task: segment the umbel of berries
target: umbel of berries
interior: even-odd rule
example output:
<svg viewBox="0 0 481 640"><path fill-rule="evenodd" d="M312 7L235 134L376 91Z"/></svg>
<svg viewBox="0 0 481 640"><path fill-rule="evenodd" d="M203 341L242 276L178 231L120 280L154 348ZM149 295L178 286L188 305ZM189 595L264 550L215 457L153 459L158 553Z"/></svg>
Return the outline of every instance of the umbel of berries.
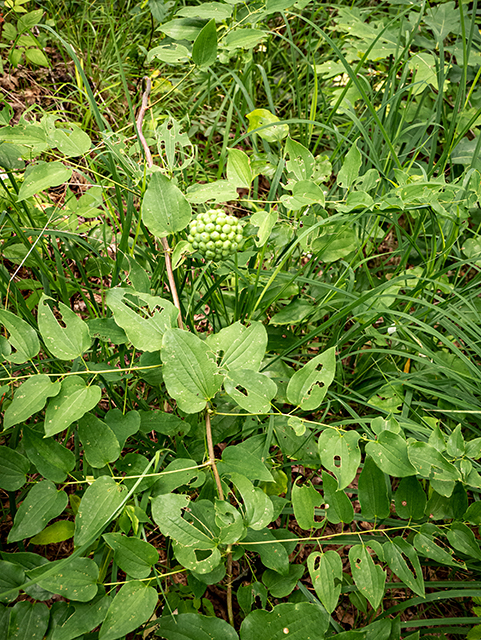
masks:
<svg viewBox="0 0 481 640"><path fill-rule="evenodd" d="M238 250L239 245L243 238L242 232L242 228L237 218L228 215L223 211L219 209L212 209L202 213L198 214L189 227L188 241L191 243L193 248L203 255L206 259L219 261L224 259Z"/></svg>

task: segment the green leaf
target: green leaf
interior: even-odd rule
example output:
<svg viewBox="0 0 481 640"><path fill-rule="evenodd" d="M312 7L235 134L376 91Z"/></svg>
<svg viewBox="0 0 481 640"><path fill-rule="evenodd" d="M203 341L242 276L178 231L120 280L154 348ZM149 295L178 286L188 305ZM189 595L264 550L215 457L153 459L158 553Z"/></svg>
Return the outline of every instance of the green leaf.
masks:
<svg viewBox="0 0 481 640"><path fill-rule="evenodd" d="M285 151L289 158L286 164L287 169L297 181L309 180L312 176L315 165L315 158L308 149L298 142L288 137L285 146Z"/></svg>
<svg viewBox="0 0 481 640"><path fill-rule="evenodd" d="M468 522L475 525L481 525L481 501L477 501L472 503L468 508L464 515L463 519Z"/></svg>
<svg viewBox="0 0 481 640"><path fill-rule="evenodd" d="M275 124L280 122L279 118L266 109L256 109L245 116L249 120L248 133L255 131L261 138L269 142L279 142L287 136L289 132L289 127L285 124Z"/></svg>
<svg viewBox="0 0 481 640"><path fill-rule="evenodd" d="M216 364L211 358L208 346L194 334L178 329L170 329L164 335L162 352L163 370L164 380L169 394L177 401L179 408L187 413L196 413L205 408L207 401L214 397L222 383L222 376Z"/></svg>
<svg viewBox="0 0 481 640"><path fill-rule="evenodd" d="M306 602L298 603L283 603L274 607L272 611L256 610L250 613L243 622L240 629L240 640L284 640L287 636L288 640L322 640L329 625L329 615L314 604Z"/></svg>
<svg viewBox="0 0 481 640"><path fill-rule="evenodd" d="M314 182L310 180L302 180L295 183L292 188L292 195L283 195L280 199L287 209L296 211L305 206L309 206L316 203L324 207L325 201L325 196L323 190Z"/></svg>
<svg viewBox="0 0 481 640"><path fill-rule="evenodd" d="M157 59L168 64L175 64L182 63L189 59L190 55L189 49L183 45L178 43L169 43L171 44L166 44L155 47L149 51L146 61L147 64L151 64L152 60ZM161 174L153 174L157 176Z"/></svg>
<svg viewBox="0 0 481 640"><path fill-rule="evenodd" d="M236 185L228 180L218 180L214 182L203 184L194 184L187 189L186 196L187 201L193 204L202 204L208 201L212 200L216 203L228 202L237 199L239 195L237 191Z"/></svg>
<svg viewBox="0 0 481 640"><path fill-rule="evenodd" d="M300 299L293 300L278 312L273 315L268 324L277 325L290 325L299 324L315 311L315 307L310 302Z"/></svg>
<svg viewBox="0 0 481 640"><path fill-rule="evenodd" d="M425 493L420 482L414 477L408 477L401 480L394 496L396 512L400 518L419 520L423 518L427 500Z"/></svg>
<svg viewBox="0 0 481 640"><path fill-rule="evenodd" d="M298 406L305 411L310 411L319 407L325 397L327 390L334 378L336 366L335 353L335 348L333 347L313 358L293 375L290 379L287 389L287 396L290 403Z"/></svg>
<svg viewBox="0 0 481 640"><path fill-rule="evenodd" d="M367 550L366 546L359 544L352 547L349 551L349 560L354 581L360 592L363 595L369 600L374 610L378 608L384 594L384 588L386 577L385 573L380 566L376 565Z"/></svg>
<svg viewBox="0 0 481 640"><path fill-rule="evenodd" d="M10 613L9 634L8 636L9 640L22 640L41 639L46 634L50 615L50 611L46 604L42 603L35 603L23 601L15 604Z"/></svg>
<svg viewBox="0 0 481 640"><path fill-rule="evenodd" d="M324 262L329 263L345 258L357 250L359 243L356 231L352 226L344 225L340 225L331 233L324 232L320 237L315 238L312 244L312 252L320 259ZM329 226L326 230L331 228Z"/></svg>
<svg viewBox="0 0 481 640"><path fill-rule="evenodd" d="M200 67L208 67L215 63L217 58L217 32L214 18L211 19L200 32L194 42L192 50L192 59L194 63Z"/></svg>
<svg viewBox="0 0 481 640"><path fill-rule="evenodd" d="M337 176L337 183L341 188L348 189L350 188L354 181L358 177L362 162L361 154L357 147L357 139L354 144L350 148L346 156L343 164Z"/></svg>
<svg viewBox="0 0 481 640"><path fill-rule="evenodd" d="M48 398L57 395L60 390L60 383L57 381L52 383L48 375L38 374L29 378L19 387L15 391L13 400L6 410L4 416L4 430L25 421L44 407Z"/></svg>
<svg viewBox="0 0 481 640"><path fill-rule="evenodd" d="M342 490L350 484L356 475L360 462L361 456L358 443L360 436L355 430L342 432L332 428L326 428L320 435L318 444L319 448L319 453L323 466L334 474L338 480L339 489Z"/></svg>
<svg viewBox="0 0 481 640"><path fill-rule="evenodd" d="M88 413L79 422L79 437L84 448L85 457L90 465L95 468L101 468L108 464L117 460L121 451L119 443L116 436L107 424L92 414Z"/></svg>
<svg viewBox="0 0 481 640"><path fill-rule="evenodd" d="M23 433L23 442L26 453L31 463L35 465L39 473L46 478L56 483L64 482L67 476L75 468L75 457L74 453L51 438L45 439L37 432L24 426Z"/></svg>
<svg viewBox="0 0 481 640"><path fill-rule="evenodd" d="M83 602L87 602L96 596L98 588L97 582L99 574L99 568L93 560L81 557L72 559L66 565L63 560L58 560L31 570L26 574L33 579L38 580L38 584L45 589L71 600ZM57 571L42 578L42 574L57 567L57 564L60 567Z"/></svg>
<svg viewBox="0 0 481 640"><path fill-rule="evenodd" d="M72 360L80 356L90 348L91 342L88 325L68 307L61 302L57 302L65 328L60 325L46 301L53 299L43 293L38 308L38 323L40 332L45 343L50 353L61 360Z"/></svg>
<svg viewBox="0 0 481 640"><path fill-rule="evenodd" d="M361 506L361 511L363 518L378 520L382 520L388 517L390 512L390 502L386 484L384 474L376 465L371 457L367 456L365 460L363 469L359 477L358 484L358 496Z"/></svg>
<svg viewBox="0 0 481 640"><path fill-rule="evenodd" d="M261 211L256 213L251 216L250 221L251 224L259 228L257 234L258 236L257 247L263 247L268 240L275 225L278 219L278 210L273 208L268 211Z"/></svg>
<svg viewBox="0 0 481 640"><path fill-rule="evenodd" d="M25 53L27 61L40 66L49 67L49 62L43 51L37 48L30 48L25 50Z"/></svg>
<svg viewBox="0 0 481 640"><path fill-rule="evenodd" d="M184 567L197 575L211 574L218 567L223 570L222 560L220 552L215 546L207 550L202 549L198 556L198 549L191 547L187 547L173 540L172 545L175 557L180 564Z"/></svg>
<svg viewBox="0 0 481 640"><path fill-rule="evenodd" d="M224 382L224 386L227 393L240 407L251 413L269 413L271 406L271 401L275 396L277 392L277 384L271 379L263 374L243 369L239 370L235 369L228 372Z"/></svg>
<svg viewBox="0 0 481 640"><path fill-rule="evenodd" d="M242 543L248 551L252 551L259 554L263 565L283 575L287 576L289 572L289 559L288 554L284 546L274 536L271 530L265 528L259 531L251 529L248 529L247 533ZM252 545L244 543L257 543Z"/></svg>
<svg viewBox="0 0 481 640"><path fill-rule="evenodd" d="M214 351L222 353L222 357L220 365L222 368L233 369L246 369L254 371L258 371L264 358L267 345L268 337L265 327L261 322L253 322L247 328L238 321L224 328L216 334L210 334L206 340L206 342Z"/></svg>
<svg viewBox="0 0 481 640"><path fill-rule="evenodd" d="M160 31L174 40L185 40L193 42L196 38L206 23L206 20L197 18L182 18L169 21L163 24L158 27L159 31Z"/></svg>
<svg viewBox="0 0 481 640"><path fill-rule="evenodd" d="M16 589L12 593L2 596L0 600L1 603L9 603L15 600L19 594L19 590L15 587L22 585L25 581L25 576L23 568L17 564L1 560L0 563L0 593L3 593L12 589Z"/></svg>
<svg viewBox="0 0 481 640"><path fill-rule="evenodd" d="M174 185L168 178L157 172L152 175L142 203L142 220L151 233L160 239L173 233L177 233L187 227L191 219L191 206L177 186Z"/></svg>
<svg viewBox="0 0 481 640"><path fill-rule="evenodd" d="M323 502L322 497L309 481L299 487L296 480L292 487L292 503L295 517L300 528L305 530L309 530L316 526L316 522L314 516L314 511L315 507L319 507Z"/></svg>
<svg viewBox="0 0 481 640"><path fill-rule="evenodd" d="M115 321L125 332L128 338L135 348L141 351L152 352L161 350L162 340L166 330L177 325L178 310L171 302L160 297L138 292L128 288L117 287L109 290L106 299L107 306L113 311ZM143 307L142 302L148 309L148 313ZM131 304L134 308L126 304Z"/></svg>
<svg viewBox="0 0 481 640"><path fill-rule="evenodd" d="M249 157L242 150L232 148L228 150L227 169L227 175L228 181L235 185L238 188L250 188L253 178Z"/></svg>
<svg viewBox="0 0 481 640"><path fill-rule="evenodd" d="M253 480L260 480L266 482L274 482L272 475L267 468L261 459L247 450L245 446L241 445L231 445L224 449L222 455L222 463L217 466L221 474L228 474L233 472L238 473Z"/></svg>
<svg viewBox="0 0 481 640"><path fill-rule="evenodd" d="M40 345L37 334L33 328L29 324L12 313L0 308L0 322L8 332L8 341L15 352L10 354L5 358L10 362L17 364L21 364L33 358L39 353Z"/></svg>
<svg viewBox="0 0 481 640"><path fill-rule="evenodd" d="M109 476L100 476L86 490L81 500L80 505L75 522L75 535L74 540L75 546L81 546L89 542L99 535L105 526L114 516L122 503L125 493L115 480Z"/></svg>
<svg viewBox="0 0 481 640"><path fill-rule="evenodd" d="M15 450L10 448L3 444L0 448L0 488L9 491L15 491L21 488L26 483L26 475L30 469L30 462L22 455Z"/></svg>
<svg viewBox="0 0 481 640"><path fill-rule="evenodd" d="M63 491L57 491L55 485L46 479L33 486L18 509L14 519L14 523L8 537L8 542L11 543L31 537L42 531L47 523L52 519L60 515L66 507L68 502L67 494Z"/></svg>
<svg viewBox="0 0 481 640"><path fill-rule="evenodd" d="M61 153L68 157L77 157L86 154L90 149L91 141L89 136L77 126L70 123L68 128L61 127L63 128L56 129L52 137L55 145Z"/></svg>
<svg viewBox="0 0 481 640"><path fill-rule="evenodd" d="M311 553L307 560L307 564L312 583L317 595L330 615L334 611L337 605L341 591L343 575L343 568L341 558L337 552L333 550L329 550L324 553Z"/></svg>
<svg viewBox="0 0 481 640"><path fill-rule="evenodd" d="M461 480L461 475L459 471L453 464L449 463L443 455L436 449L427 443L420 441L408 442L408 455L410 461L422 477L442 481L454 481Z"/></svg>
<svg viewBox="0 0 481 640"><path fill-rule="evenodd" d="M123 414L120 409L115 408L108 411L104 419L117 438L121 449L123 448L128 437L135 434L139 430L141 422L139 412L134 410Z"/></svg>
<svg viewBox="0 0 481 640"><path fill-rule="evenodd" d="M354 511L351 501L343 490L338 490L338 482L324 470L322 473L322 483L325 503L324 507L328 521L334 524L342 522L348 524L352 522L354 517Z"/></svg>
<svg viewBox="0 0 481 640"><path fill-rule="evenodd" d="M468 528L465 524L458 522L453 522L447 533L447 538L451 545L457 550L471 558L481 560L481 553L479 545L472 530Z"/></svg>
<svg viewBox="0 0 481 640"><path fill-rule="evenodd" d="M268 36L267 32L250 28L245 28L243 29L235 29L230 31L222 40L222 46L230 53L240 48L247 49L252 49L262 42Z"/></svg>
<svg viewBox="0 0 481 640"><path fill-rule="evenodd" d="M459 568L464 568L464 563L458 562L452 557L452 553L451 549L445 550L436 543L434 537L422 531L414 536L413 543L415 548L424 556L443 564Z"/></svg>
<svg viewBox="0 0 481 640"><path fill-rule="evenodd" d="M162 616L159 620L157 635L168 640L238 640L239 637L233 627L221 618L206 616L196 613L185 613L170 616L170 615Z"/></svg>
<svg viewBox="0 0 481 640"><path fill-rule="evenodd" d="M95 318L87 321L91 338L98 338L104 342L111 342L117 345L128 343L128 339L123 329L116 324L113 318Z"/></svg>
<svg viewBox="0 0 481 640"><path fill-rule="evenodd" d="M92 602L86 603L74 603L74 610L61 625L55 627L51 636L49 634L49 640L72 640L88 633L103 622L111 602L111 598L107 596L95 598Z"/></svg>
<svg viewBox="0 0 481 640"><path fill-rule="evenodd" d="M464 439L461 428L461 425L458 425L452 432L447 440L446 445L446 450L449 456L453 458L460 457L464 456L465 452L465 444Z"/></svg>
<svg viewBox="0 0 481 640"><path fill-rule="evenodd" d="M70 179L73 170L64 166L60 161L49 162L39 161L35 164L30 164L25 171L24 180L19 190L17 200L20 202L48 188L58 186Z"/></svg>
<svg viewBox="0 0 481 640"><path fill-rule="evenodd" d="M258 487L254 487L250 480L243 475L231 471L229 474L233 483L241 494L244 503L246 516L245 520L248 527L255 530L262 530L272 521L273 513L273 503L263 490ZM274 567L270 567L276 570L278 570Z"/></svg>
<svg viewBox="0 0 481 640"><path fill-rule="evenodd" d="M407 443L400 435L391 431L385 430L380 433L376 442L368 442L366 446L366 453L370 455L376 464L383 472L395 477L403 478L407 476L412 476L416 475L416 470L410 462L408 455Z"/></svg>
<svg viewBox="0 0 481 640"><path fill-rule="evenodd" d="M101 399L101 388L96 385L87 386L83 378L79 376L74 375L66 377L61 385L61 391L55 398L49 401L46 412L44 427L46 436L52 436L68 428L74 421L78 420L86 413L95 407Z"/></svg>
<svg viewBox="0 0 481 640"><path fill-rule="evenodd" d="M262 577L263 582L271 594L275 598L282 598L287 596L292 592L303 575L305 566L297 564L289 564L289 572L287 576L283 576L277 572L270 569L265 570Z"/></svg>
<svg viewBox="0 0 481 640"><path fill-rule="evenodd" d="M60 520L48 526L42 531L31 539L31 544L36 545L40 545L55 544L70 539L74 534L75 526L73 522L66 520Z"/></svg>
<svg viewBox="0 0 481 640"><path fill-rule="evenodd" d="M176 15L188 18L212 19L218 22L222 22L230 17L233 8L221 2L203 2L201 5L184 7L177 12Z"/></svg>
<svg viewBox="0 0 481 640"><path fill-rule="evenodd" d="M120 533L108 533L103 535L103 537L107 543L114 551L114 560L118 565L128 576L139 579L145 578L149 576L153 566L159 559L159 553L152 545L138 538L125 536Z"/></svg>
<svg viewBox="0 0 481 640"><path fill-rule="evenodd" d="M393 573L398 577L413 591L422 598L425 595L424 582L422 571L418 556L413 547L407 541L400 537L397 537L383 544L383 549L386 562Z"/></svg>

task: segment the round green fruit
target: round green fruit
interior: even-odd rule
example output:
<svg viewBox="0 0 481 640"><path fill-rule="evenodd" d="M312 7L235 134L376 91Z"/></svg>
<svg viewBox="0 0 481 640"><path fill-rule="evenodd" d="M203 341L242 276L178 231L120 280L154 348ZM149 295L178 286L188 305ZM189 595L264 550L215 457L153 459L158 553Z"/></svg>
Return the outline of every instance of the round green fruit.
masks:
<svg viewBox="0 0 481 640"><path fill-rule="evenodd" d="M236 252L243 239L242 227L237 218L230 216L220 209L211 209L198 215L190 224L188 231L188 240L192 243L193 247L208 260L214 260L218 261L223 260Z"/></svg>

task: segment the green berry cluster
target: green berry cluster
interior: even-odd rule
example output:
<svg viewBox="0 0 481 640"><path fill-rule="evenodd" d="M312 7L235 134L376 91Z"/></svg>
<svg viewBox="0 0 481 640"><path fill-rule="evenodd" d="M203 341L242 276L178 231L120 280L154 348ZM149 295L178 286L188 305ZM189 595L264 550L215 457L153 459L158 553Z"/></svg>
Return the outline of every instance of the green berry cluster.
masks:
<svg viewBox="0 0 481 640"><path fill-rule="evenodd" d="M189 231L188 240L192 245L193 248L203 255L206 259L219 261L226 258L237 251L239 244L243 239L242 232L242 228L237 218L228 215L223 211L219 209L211 209L196 216L189 226Z"/></svg>

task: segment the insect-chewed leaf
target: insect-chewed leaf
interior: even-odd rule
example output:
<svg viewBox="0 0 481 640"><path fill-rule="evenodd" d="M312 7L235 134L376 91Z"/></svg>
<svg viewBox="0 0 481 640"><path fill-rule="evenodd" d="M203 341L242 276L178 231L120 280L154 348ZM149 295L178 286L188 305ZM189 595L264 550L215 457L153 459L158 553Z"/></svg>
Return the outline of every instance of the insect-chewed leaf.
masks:
<svg viewBox="0 0 481 640"><path fill-rule="evenodd" d="M144 623L152 616L158 601L158 595L155 589L138 581L132 581L124 584L115 596L109 607L108 611L99 633L99 640L115 640L124 636L141 626Z"/></svg>
<svg viewBox="0 0 481 640"><path fill-rule="evenodd" d="M40 349L40 343L36 332L29 324L12 313L0 308L0 322L9 333L8 339L10 346L14 348L15 352L4 355L7 361L17 364L21 364L31 359L37 355Z"/></svg>
<svg viewBox="0 0 481 640"><path fill-rule="evenodd" d="M273 504L269 497L258 487L254 487L250 480L243 475L231 471L229 474L233 483L239 491L244 502L246 518L246 523L251 529L258 530L262 530L272 521L273 513Z"/></svg>
<svg viewBox="0 0 481 640"><path fill-rule="evenodd" d="M323 466L332 472L337 477L340 490L345 489L354 478L356 474L360 463L361 455L358 443L360 436L355 430L342 432L332 428L326 428L320 435L318 444L319 448L319 453Z"/></svg>
<svg viewBox="0 0 481 640"><path fill-rule="evenodd" d="M258 610L253 611L246 617L241 626L240 633L241 640L281 640L285 638L292 640L322 640L329 625L329 615L314 604L307 602L299 603L283 603L275 606L272 611Z"/></svg>
<svg viewBox="0 0 481 640"><path fill-rule="evenodd" d="M338 553L333 550L329 550L324 553L311 553L308 558L307 563L313 586L318 596L328 613L332 613L336 607L338 602L341 590L343 573L342 561Z"/></svg>
<svg viewBox="0 0 481 640"><path fill-rule="evenodd" d="M238 541L243 535L245 531L245 527L243 519L239 511L227 501L216 500L215 505L215 513L216 511L215 521L220 530L219 538L222 544L232 544Z"/></svg>
<svg viewBox="0 0 481 640"><path fill-rule="evenodd" d="M375 564L365 545L354 545L349 551L349 560L354 581L359 590L370 602L374 610L378 608L384 594L384 588L386 577L385 573L380 566Z"/></svg>
<svg viewBox="0 0 481 640"><path fill-rule="evenodd" d="M188 505L190 501L189 496L182 494L173 494L157 495L152 501L152 516L164 536L169 536L185 547L191 547L206 550L214 548L215 544L214 540L201 531L192 524L182 517L182 512Z"/></svg>
<svg viewBox="0 0 481 640"><path fill-rule="evenodd" d="M112 310L116 324L124 330L129 340L136 349L147 352L159 351L162 346L162 341L165 331L170 328L176 326L178 314L176 307L169 301L157 296L139 292L129 288L122 288L118 287L109 290L106 299L107 306ZM141 308L145 306L148 311Z"/></svg>
<svg viewBox="0 0 481 640"><path fill-rule="evenodd" d="M163 371L164 379L168 392L177 401L179 408L188 413L195 413L204 409L208 400L213 398L222 385L223 378L216 364L211 358L211 353L208 346L196 335L180 329L169 329L164 336L161 354L163 363Z"/></svg>
<svg viewBox="0 0 481 640"><path fill-rule="evenodd" d="M383 549L386 562L395 575L399 577L405 584L419 596L424 597L425 592L424 587L424 581L421 567L417 553L414 549L407 541L400 537L396 537L383 545Z"/></svg>
<svg viewBox="0 0 481 640"><path fill-rule="evenodd" d="M252 322L250 326L246 328L238 321L223 329L218 333L209 335L206 342L213 351L222 354L221 366L229 369L246 369L254 371L258 371L264 358L268 339L267 331L262 323L258 322Z"/></svg>
<svg viewBox="0 0 481 640"><path fill-rule="evenodd" d="M244 369L238 370L237 369L227 374L224 385L227 393L240 407L251 413L268 413L270 409L270 403L277 393L277 386L275 382L265 375L257 372Z"/></svg>
<svg viewBox="0 0 481 640"><path fill-rule="evenodd" d="M334 346L311 360L293 375L289 382L287 389L288 401L306 411L313 410L320 406L326 394L328 389L334 378L336 365L335 356L335 349Z"/></svg>
<svg viewBox="0 0 481 640"><path fill-rule="evenodd" d="M73 360L85 353L91 347L91 340L88 325L68 307L61 302L57 302L65 327L60 325L46 301L53 299L43 294L38 307L38 323L40 332L45 343L49 351L57 358L61 360Z"/></svg>

